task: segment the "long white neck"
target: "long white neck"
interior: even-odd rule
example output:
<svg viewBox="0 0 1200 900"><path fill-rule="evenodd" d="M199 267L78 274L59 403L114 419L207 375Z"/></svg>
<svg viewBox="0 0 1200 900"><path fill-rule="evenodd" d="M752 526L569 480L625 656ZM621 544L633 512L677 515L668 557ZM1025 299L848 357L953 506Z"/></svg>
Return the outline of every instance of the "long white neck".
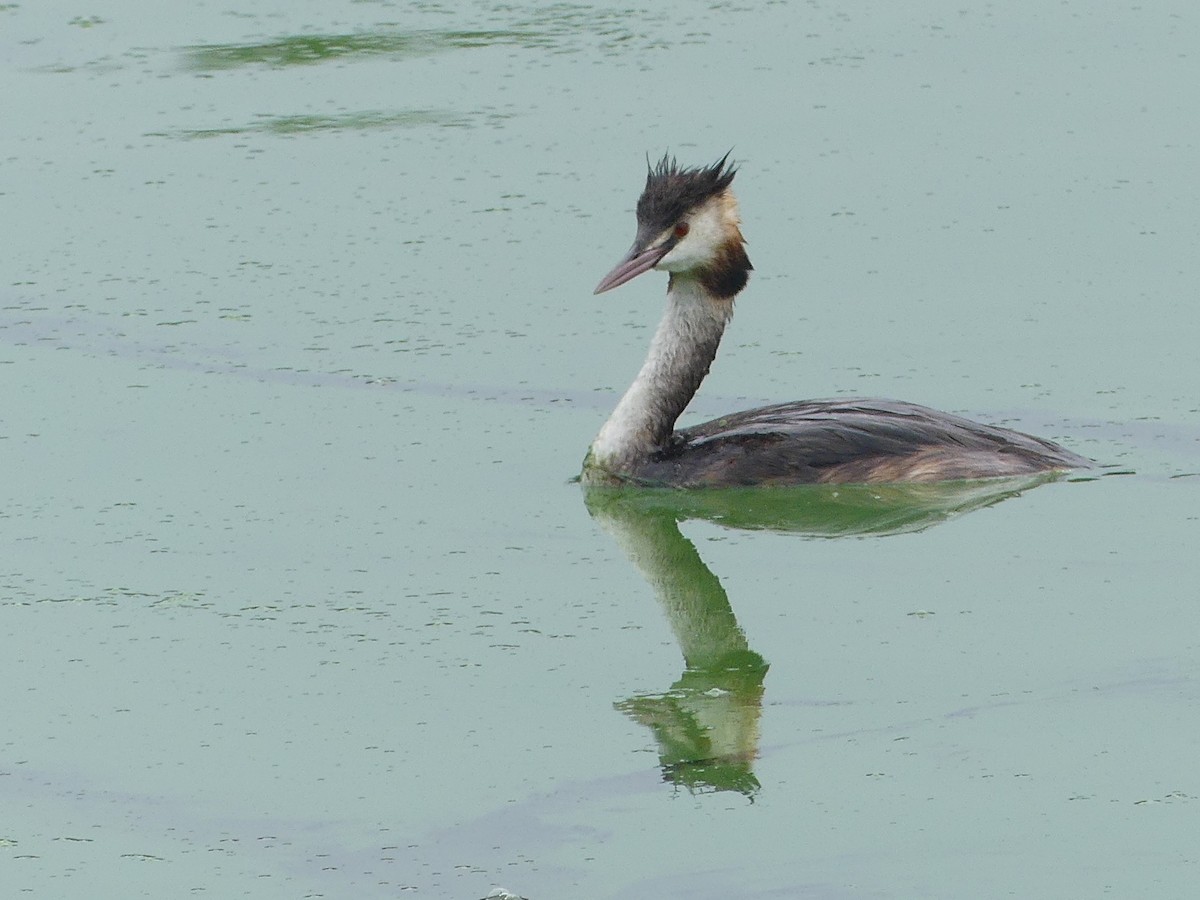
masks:
<svg viewBox="0 0 1200 900"><path fill-rule="evenodd" d="M651 344L648 356L638 375L592 443L586 465L619 475L667 445L676 421L693 397L710 368L725 328L733 313L733 299L719 297L709 292L697 278L676 274L671 277L665 312Z"/></svg>

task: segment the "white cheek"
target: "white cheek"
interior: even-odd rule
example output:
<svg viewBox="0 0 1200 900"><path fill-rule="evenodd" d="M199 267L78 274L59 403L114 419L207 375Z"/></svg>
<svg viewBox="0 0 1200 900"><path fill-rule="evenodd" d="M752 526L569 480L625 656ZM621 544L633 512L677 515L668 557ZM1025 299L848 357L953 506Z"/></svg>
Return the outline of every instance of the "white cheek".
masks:
<svg viewBox="0 0 1200 900"><path fill-rule="evenodd" d="M695 246L687 241L678 244L656 265L656 269L668 272L681 272L695 267L703 260L695 251Z"/></svg>
<svg viewBox="0 0 1200 900"><path fill-rule="evenodd" d="M712 261L724 235L715 209L709 207L702 210L689 221L690 232L655 266L660 270L670 272L683 272L700 267Z"/></svg>

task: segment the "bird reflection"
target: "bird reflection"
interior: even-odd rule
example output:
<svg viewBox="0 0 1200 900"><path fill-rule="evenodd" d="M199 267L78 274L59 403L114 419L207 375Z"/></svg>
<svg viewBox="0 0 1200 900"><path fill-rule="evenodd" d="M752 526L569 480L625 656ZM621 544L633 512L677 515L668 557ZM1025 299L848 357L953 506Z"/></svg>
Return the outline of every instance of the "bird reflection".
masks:
<svg viewBox="0 0 1200 900"><path fill-rule="evenodd" d="M753 488L687 492L586 486L585 501L590 514L616 541L652 588L668 619L685 661L684 673L664 692L637 696L615 703L617 709L651 730L656 741L663 781L695 792L736 791L752 799L760 786L754 772L767 661L750 647L723 586L678 527L683 520L704 519L729 528L776 531L825 538L910 533L936 525L956 515L989 506L1059 476L1046 474L1019 478L925 484L806 486L791 488Z"/></svg>

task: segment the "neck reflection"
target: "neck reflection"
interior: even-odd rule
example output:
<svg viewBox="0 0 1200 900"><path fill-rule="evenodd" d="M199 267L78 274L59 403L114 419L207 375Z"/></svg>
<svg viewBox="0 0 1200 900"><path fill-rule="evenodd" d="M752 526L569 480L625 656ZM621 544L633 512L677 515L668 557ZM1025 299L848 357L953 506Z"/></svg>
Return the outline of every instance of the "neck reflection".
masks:
<svg viewBox="0 0 1200 900"><path fill-rule="evenodd" d="M612 536L654 591L682 652L685 669L667 691L639 695L616 703L616 708L654 733L663 780L694 792L737 791L752 799L761 786L752 768L759 751L760 721L768 662L751 648L722 584L679 528L680 521L702 518L730 528L771 531L826 538L907 533L923 530L960 514L989 506L1057 477L1042 475L1026 478L910 485L814 486L694 491L585 487L585 501L591 516Z"/></svg>

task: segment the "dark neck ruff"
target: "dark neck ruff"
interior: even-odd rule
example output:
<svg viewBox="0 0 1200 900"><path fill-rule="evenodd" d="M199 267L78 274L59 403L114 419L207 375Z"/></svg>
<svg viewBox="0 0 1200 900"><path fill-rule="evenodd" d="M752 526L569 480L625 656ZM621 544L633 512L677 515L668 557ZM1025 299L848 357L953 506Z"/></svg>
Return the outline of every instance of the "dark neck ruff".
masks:
<svg viewBox="0 0 1200 900"><path fill-rule="evenodd" d="M698 279L706 291L713 296L725 300L731 300L746 286L752 266L739 235L737 240L729 242L723 249L722 254L711 266L701 270L698 274Z"/></svg>

